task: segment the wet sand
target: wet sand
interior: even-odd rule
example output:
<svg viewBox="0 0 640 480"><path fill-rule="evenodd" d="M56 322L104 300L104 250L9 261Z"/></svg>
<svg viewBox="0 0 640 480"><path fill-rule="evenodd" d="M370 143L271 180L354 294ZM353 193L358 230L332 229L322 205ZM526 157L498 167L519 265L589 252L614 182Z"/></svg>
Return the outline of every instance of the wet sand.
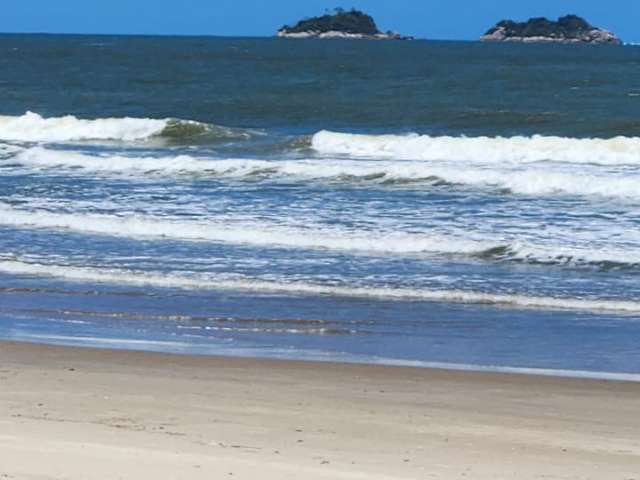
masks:
<svg viewBox="0 0 640 480"><path fill-rule="evenodd" d="M0 342L0 479L302 479L306 480L335 479L598 479L640 480L640 383L631 383L389 367L187 356L58 347Z"/></svg>

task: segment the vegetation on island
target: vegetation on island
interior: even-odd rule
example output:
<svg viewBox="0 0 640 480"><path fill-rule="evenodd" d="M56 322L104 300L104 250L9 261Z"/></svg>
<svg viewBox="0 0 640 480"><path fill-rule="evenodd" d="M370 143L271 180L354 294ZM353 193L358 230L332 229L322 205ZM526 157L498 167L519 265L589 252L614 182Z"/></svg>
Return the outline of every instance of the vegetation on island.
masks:
<svg viewBox="0 0 640 480"><path fill-rule="evenodd" d="M503 20L490 29L481 39L487 41L511 41L515 40L522 41L534 40L543 41L555 41L569 43L577 42L596 43L620 43L619 39L610 32L593 26L583 18L576 15L561 16L556 22L543 17L533 18L525 22L518 22L511 20Z"/></svg>
<svg viewBox="0 0 640 480"><path fill-rule="evenodd" d="M371 35L375 35L380 33L374 20L371 16L361 11L354 9L348 11L341 8L335 8L333 12L327 11L326 15L304 19L300 21L294 26L285 26L281 29L290 33L302 33L310 31L324 33L334 31L354 34Z"/></svg>
<svg viewBox="0 0 640 480"><path fill-rule="evenodd" d="M342 8L337 8L331 11L327 10L324 15L304 19L292 26L285 25L278 31L278 35L283 37L304 38L312 37L323 38L335 38L340 35L346 38L385 39L396 39L405 40L413 38L392 32L380 32L373 17L357 9L346 10Z"/></svg>

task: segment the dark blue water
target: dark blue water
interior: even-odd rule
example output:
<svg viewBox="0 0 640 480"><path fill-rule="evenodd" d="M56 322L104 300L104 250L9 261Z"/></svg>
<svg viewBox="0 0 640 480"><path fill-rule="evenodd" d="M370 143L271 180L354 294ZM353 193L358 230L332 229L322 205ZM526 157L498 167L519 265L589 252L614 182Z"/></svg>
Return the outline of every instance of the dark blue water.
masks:
<svg viewBox="0 0 640 480"><path fill-rule="evenodd" d="M640 48L424 42L319 41L309 40L4 35L0 39L0 337L24 340L183 352L416 364L445 364L640 374L640 83Z"/></svg>

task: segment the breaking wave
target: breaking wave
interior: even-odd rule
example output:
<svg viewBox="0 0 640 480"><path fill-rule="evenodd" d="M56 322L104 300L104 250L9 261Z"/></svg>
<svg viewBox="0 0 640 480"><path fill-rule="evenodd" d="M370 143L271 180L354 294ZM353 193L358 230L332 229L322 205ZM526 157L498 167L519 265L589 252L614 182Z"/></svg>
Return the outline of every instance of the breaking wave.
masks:
<svg viewBox="0 0 640 480"><path fill-rule="evenodd" d="M8 144L4 144L0 143L0 157L9 157L18 153L22 151L23 149L17 146Z"/></svg>
<svg viewBox="0 0 640 480"><path fill-rule="evenodd" d="M420 253L473 254L481 255L483 251L494 248L494 243L461 239L436 234L430 235L354 231L335 228L309 229L259 223L226 224L222 222L199 223L169 219L130 216L124 217L90 214L66 214L37 211L33 212L0 206L0 225L73 231L128 238L154 238L193 241L204 241L265 247L280 247L385 254L416 254Z"/></svg>
<svg viewBox="0 0 640 480"><path fill-rule="evenodd" d="M34 147L19 152L12 157L1 160L6 164L37 168L64 168L78 171L99 172L132 175L151 173L158 175L176 175L180 174L207 175L239 179L260 177L301 181L322 181L346 183L365 183L391 186L407 184L422 184L431 186L456 185L505 191L515 194L538 196L562 195L581 196L598 196L633 201L640 201L640 174L627 172L623 173L601 171L592 169L562 170L532 166L528 168L488 168L480 166L466 166L463 170L456 165L421 161L309 159L291 160L268 160L233 158L220 159L198 158L186 155L163 157L102 156Z"/></svg>
<svg viewBox="0 0 640 480"><path fill-rule="evenodd" d="M307 283L257 279L238 275L202 275L156 274L147 272L65 266L24 262L17 260L2 260L0 264L0 272L9 274L57 278L69 281L101 283L144 287L171 288L191 290L232 291L242 291L269 294L296 295L313 295L415 301L426 301L493 305L517 308L537 308L557 310L596 311L608 311L624 313L640 313L640 302L608 299L582 299L530 296L515 294L495 294L472 291L456 290L435 290L400 288L335 286Z"/></svg>
<svg viewBox="0 0 640 480"><path fill-rule="evenodd" d="M196 220L188 221L169 218L130 215L124 216L83 213L55 213L44 210L29 211L0 205L0 224L17 228L57 230L133 239L151 239L219 243L231 245L243 245L262 248L282 248L332 251L374 255L385 255L414 256L423 254L436 255L466 256L488 261L511 261L536 264L589 265L603 269L622 268L638 268L640 264L637 249L622 249L610 246L603 250L596 241L573 245L557 240L494 239L471 235L464 232L430 232L426 233L390 231L370 231L317 225L313 227L290 226L261 221L237 221L223 218L205 222Z"/></svg>
<svg viewBox="0 0 640 480"><path fill-rule="evenodd" d="M188 120L172 119L128 118L80 119L74 116L54 117L46 118L36 113L28 112L21 116L0 116L0 140L24 142L60 142L83 141L139 141L159 137L170 140L191 139L202 137L210 138L235 139L250 138L251 132L239 129L235 129Z"/></svg>
<svg viewBox="0 0 640 480"><path fill-rule="evenodd" d="M225 161L215 161L198 159L194 157L186 155L163 157L143 157L111 155L87 155L82 153L59 150L52 150L39 147L34 147L20 152L8 161L30 167L53 168L66 168L84 170L91 172L132 173L146 173L171 174L189 173L193 174L200 173L229 174L239 170L239 176L243 175L241 165L233 160ZM244 170L252 172L256 166L268 165L268 162L250 162Z"/></svg>
<svg viewBox="0 0 640 480"><path fill-rule="evenodd" d="M433 137L414 134L408 135L368 135L350 134L321 131L312 138L312 148L322 154L335 155L348 155L361 157L417 160L454 161L493 163L528 163L544 161L552 161L570 163L586 163L606 165L640 165L640 137L618 137L610 139L583 139L539 136L527 137Z"/></svg>

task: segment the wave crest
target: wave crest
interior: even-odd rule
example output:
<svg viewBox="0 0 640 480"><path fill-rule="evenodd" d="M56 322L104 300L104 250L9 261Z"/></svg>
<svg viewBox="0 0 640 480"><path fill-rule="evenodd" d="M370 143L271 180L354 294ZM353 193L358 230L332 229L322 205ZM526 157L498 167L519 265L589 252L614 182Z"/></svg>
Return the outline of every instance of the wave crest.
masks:
<svg viewBox="0 0 640 480"><path fill-rule="evenodd" d="M638 250L611 246L604 250L596 244L562 244L556 240L508 239L474 235L454 230L450 232L411 232L375 230L367 231L318 225L314 228L276 224L270 222L227 219L222 218L217 221L204 221L134 215L124 216L84 213L55 213L42 210L29 211L0 204L0 225L26 229L45 229L135 239L153 239L243 245L261 248L280 248L343 252L380 256L393 255L414 257L427 255L466 256L484 261L595 267L602 270L639 268Z"/></svg>
<svg viewBox="0 0 640 480"><path fill-rule="evenodd" d="M0 205L0 224L21 228L34 228L72 231L128 238L153 238L211 242L277 248L296 248L318 250L329 250L375 254L404 254L413 255L423 253L458 254L476 254L493 247L493 243L436 234L414 234L395 232L375 232L357 231L335 228L324 228L312 229L271 224L264 222L208 222L188 221L165 218L138 216L119 216L92 214L71 214L21 210Z"/></svg>
<svg viewBox="0 0 640 480"><path fill-rule="evenodd" d="M159 274L137 271L121 271L26 262L18 260L0 260L0 272L9 274L56 278L76 282L89 282L137 286L151 286L159 288L173 288L189 290L234 291L289 295L327 295L340 297L371 298L391 300L420 301L494 305L515 308L538 308L556 310L597 311L608 311L624 313L640 313L640 302L609 299L580 299L530 296L517 294L490 294L476 291L370 287L334 286L309 283L266 280L238 275L203 275Z"/></svg>
<svg viewBox="0 0 640 480"><path fill-rule="evenodd" d="M83 141L137 141L146 140L156 137L171 140L184 140L197 138L216 139L242 139L251 137L251 131L229 128L195 121L170 118L160 119L123 117L117 118L80 119L72 115L46 118L36 113L28 112L21 116L0 116L0 140L23 142L60 142Z"/></svg>
<svg viewBox="0 0 640 480"><path fill-rule="evenodd" d="M10 158L6 158L1 162L31 168L66 168L81 172L86 171L138 176L143 173L162 175L209 175L236 179L264 177L276 180L317 181L351 184L361 183L385 186L422 185L433 188L451 185L495 190L519 195L542 196L566 195L583 197L598 196L633 202L640 202L640 174L627 172L623 174L592 169L570 170L537 167L523 168L489 168L471 165L461 168L457 165L419 161L303 159L295 160L269 160L234 158L212 159L184 155L164 157L140 157L104 155L87 155L82 153L34 147L22 150Z"/></svg>
<svg viewBox="0 0 640 480"><path fill-rule="evenodd" d="M640 137L618 137L610 139L585 139L537 136L527 137L434 137L414 134L406 135L369 135L351 134L322 131L312 137L312 148L321 154L336 155L349 155L359 157L416 160L479 162L486 163L528 163L544 161L552 161L570 163L587 163L607 165L636 165L640 163Z"/></svg>

